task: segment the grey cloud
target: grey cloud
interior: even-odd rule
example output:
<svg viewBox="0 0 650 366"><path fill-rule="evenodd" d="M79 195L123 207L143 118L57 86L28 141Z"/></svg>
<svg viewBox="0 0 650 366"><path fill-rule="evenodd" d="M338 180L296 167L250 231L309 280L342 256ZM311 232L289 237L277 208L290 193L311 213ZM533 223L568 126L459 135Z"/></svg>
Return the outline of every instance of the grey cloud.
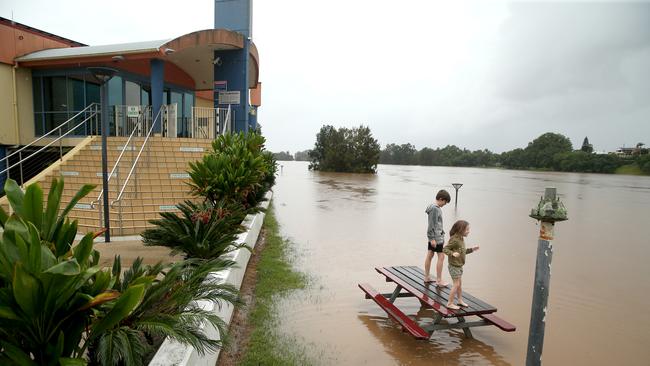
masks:
<svg viewBox="0 0 650 366"><path fill-rule="evenodd" d="M501 30L502 37L497 49L497 75L500 94L507 98L518 100L530 100L585 91L619 89L626 89L643 75L647 76L648 54L643 51L650 46L650 3L578 3L554 2L534 3L524 2L510 4L511 15L503 24Z"/></svg>

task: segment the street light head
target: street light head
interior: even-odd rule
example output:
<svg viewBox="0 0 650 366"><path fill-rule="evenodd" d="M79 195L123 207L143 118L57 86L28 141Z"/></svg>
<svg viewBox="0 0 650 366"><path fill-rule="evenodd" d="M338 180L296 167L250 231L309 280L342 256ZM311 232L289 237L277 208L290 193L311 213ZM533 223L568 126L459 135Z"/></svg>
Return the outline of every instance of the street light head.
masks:
<svg viewBox="0 0 650 366"><path fill-rule="evenodd" d="M118 72L116 69L105 67L88 67L87 70L102 84L107 82Z"/></svg>

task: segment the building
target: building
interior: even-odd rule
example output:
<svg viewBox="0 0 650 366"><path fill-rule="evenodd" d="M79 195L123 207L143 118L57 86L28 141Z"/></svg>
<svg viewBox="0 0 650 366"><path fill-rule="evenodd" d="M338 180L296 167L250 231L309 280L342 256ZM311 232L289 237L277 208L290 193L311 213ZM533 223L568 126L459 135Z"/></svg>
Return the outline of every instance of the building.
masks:
<svg viewBox="0 0 650 366"><path fill-rule="evenodd" d="M118 174L141 169L134 155L132 163L122 158L126 151L139 151L138 158L146 146L177 148L167 151L156 151L151 160L163 165L166 156L177 155L179 159L197 153L199 157L216 135L231 131L246 131L257 126L257 109L261 103L261 84L259 80L259 57L257 49L251 38L252 0L215 0L215 29L199 30L170 39L107 45L87 45L0 17L0 185L10 176L23 184L35 179L47 186L57 174L75 176L65 181L81 184L106 175L116 191L133 188L137 195L140 190L126 185L145 184L121 179ZM176 180L168 184L152 184L145 188L153 195L161 189L159 196L169 200L156 203L136 203L153 207L157 210L175 209L174 205L186 196L164 197L163 190L176 189L179 178L185 178L184 170L177 169L187 162L178 160L175 166L146 166L141 175ZM97 138L103 128L111 138L109 149L120 148L119 154L108 150L108 172L101 166L82 170L78 161L65 161L64 156L85 157L90 165L99 161ZM87 218L84 212L78 212L76 217ZM141 219L133 208L134 220ZM104 112L107 116L105 121L99 119ZM80 211L93 204L83 204ZM150 135L154 141L147 145Z"/></svg>

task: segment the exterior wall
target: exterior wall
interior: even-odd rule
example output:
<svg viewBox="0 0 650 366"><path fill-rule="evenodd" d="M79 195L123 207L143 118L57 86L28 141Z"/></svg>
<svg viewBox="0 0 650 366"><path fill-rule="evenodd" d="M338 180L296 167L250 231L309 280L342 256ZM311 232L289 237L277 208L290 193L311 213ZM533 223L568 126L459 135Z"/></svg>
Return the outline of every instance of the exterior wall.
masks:
<svg viewBox="0 0 650 366"><path fill-rule="evenodd" d="M14 145L17 141L15 121L15 110L13 105L14 93L13 83L12 66L4 64L0 64L0 144L7 145Z"/></svg>
<svg viewBox="0 0 650 366"><path fill-rule="evenodd" d="M257 87L250 89L250 104L253 106L260 106L262 105L261 100L262 87L262 83L257 83Z"/></svg>
<svg viewBox="0 0 650 366"><path fill-rule="evenodd" d="M35 128L33 102L33 87L31 70L24 68L18 68L16 73L18 116L19 138L18 144L23 145L27 144L34 140Z"/></svg>
<svg viewBox="0 0 650 366"><path fill-rule="evenodd" d="M35 140L35 131L33 103L33 98L32 75L30 69L20 68L16 69L16 79L17 109L18 115L16 119L16 110L13 105L14 92L12 70L13 66L0 64L0 145L26 145ZM62 140L62 146L76 146L84 137L78 138L67 138ZM45 145L51 140L45 139L36 145Z"/></svg>
<svg viewBox="0 0 650 366"><path fill-rule="evenodd" d="M44 32L16 23L13 23L3 18L0 21L0 43L3 47L0 47L0 63L10 64L14 64L14 58L39 50L55 48L61 48L73 46L81 46L81 43L76 42Z"/></svg>
<svg viewBox="0 0 650 366"><path fill-rule="evenodd" d="M205 99L197 97L196 99L195 97L195 105L196 107L207 108L214 108L214 102L213 100Z"/></svg>

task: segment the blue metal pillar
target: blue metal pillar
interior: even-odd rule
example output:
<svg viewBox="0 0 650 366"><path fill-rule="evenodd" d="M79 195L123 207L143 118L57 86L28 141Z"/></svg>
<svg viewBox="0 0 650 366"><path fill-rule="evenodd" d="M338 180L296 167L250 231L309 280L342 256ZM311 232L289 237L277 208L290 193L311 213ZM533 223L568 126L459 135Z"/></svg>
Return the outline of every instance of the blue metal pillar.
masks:
<svg viewBox="0 0 650 366"><path fill-rule="evenodd" d="M218 108L228 108L229 105L233 111L234 121L234 132L248 131L249 121L249 111L248 68L249 40L245 40L243 49L238 50L220 51L215 51L215 60L218 56L220 62L215 65L214 70L215 80L227 81L227 88L228 92L239 92L240 97L237 104L224 104L224 101L219 100L218 95L215 98L215 103Z"/></svg>
<svg viewBox="0 0 650 366"><path fill-rule="evenodd" d="M150 79L151 89L152 109L153 119L157 116L159 111L164 103L163 99L164 87L164 60L152 59L150 62L151 70ZM154 132L162 133L162 115L155 122Z"/></svg>

